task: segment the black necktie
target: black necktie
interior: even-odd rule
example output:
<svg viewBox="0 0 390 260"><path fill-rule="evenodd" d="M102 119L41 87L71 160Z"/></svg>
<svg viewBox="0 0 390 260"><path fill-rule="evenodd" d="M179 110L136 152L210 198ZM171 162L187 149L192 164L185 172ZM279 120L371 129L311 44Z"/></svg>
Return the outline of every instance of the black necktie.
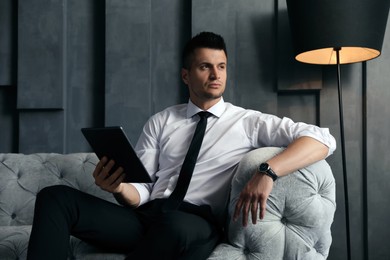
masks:
<svg viewBox="0 0 390 260"><path fill-rule="evenodd" d="M164 208L166 210L171 210L176 209L179 207L185 196L193 173L199 152L203 139L207 124L207 119L211 113L203 111L198 113L200 120L197 125L196 129L181 169L175 189L165 203Z"/></svg>

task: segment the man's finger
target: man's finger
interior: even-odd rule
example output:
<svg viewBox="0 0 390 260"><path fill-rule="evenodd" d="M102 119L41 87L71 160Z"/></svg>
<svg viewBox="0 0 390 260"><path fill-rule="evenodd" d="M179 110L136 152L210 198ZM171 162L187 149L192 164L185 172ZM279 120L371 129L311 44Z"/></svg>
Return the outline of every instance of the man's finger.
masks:
<svg viewBox="0 0 390 260"><path fill-rule="evenodd" d="M252 201L251 205L251 209L252 223L255 224L257 223L257 218L258 202L256 201Z"/></svg>
<svg viewBox="0 0 390 260"><path fill-rule="evenodd" d="M95 168L94 172L93 173L93 177L96 178L102 170L104 167L104 166L107 162L107 158L105 157L103 157L98 163Z"/></svg>
<svg viewBox="0 0 390 260"><path fill-rule="evenodd" d="M260 203L260 211L259 215L260 219L263 219L265 215L266 209L266 205L267 199L262 199Z"/></svg>
<svg viewBox="0 0 390 260"><path fill-rule="evenodd" d="M125 178L125 174L123 173L113 182L115 183L112 183L110 188L110 192L115 193L117 188L118 188L118 187L122 182Z"/></svg>
<svg viewBox="0 0 390 260"><path fill-rule="evenodd" d="M244 202L244 207L242 209L242 223L244 227L246 227L248 222L248 214L251 206L251 202L252 201L248 200Z"/></svg>
<svg viewBox="0 0 390 260"><path fill-rule="evenodd" d="M111 187L115 182L116 182L118 178L120 178L123 173L123 169L122 167L118 167L118 169L116 169L114 173L111 174L107 179L107 184L108 182Z"/></svg>

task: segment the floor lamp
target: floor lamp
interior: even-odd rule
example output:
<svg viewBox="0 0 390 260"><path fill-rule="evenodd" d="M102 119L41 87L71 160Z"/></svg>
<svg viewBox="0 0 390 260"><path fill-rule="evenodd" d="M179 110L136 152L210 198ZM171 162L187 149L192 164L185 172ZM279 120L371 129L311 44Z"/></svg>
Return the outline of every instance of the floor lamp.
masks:
<svg viewBox="0 0 390 260"><path fill-rule="evenodd" d="M296 60L305 63L337 66L337 79L339 112L341 145L344 188L347 249L348 259L351 259L348 187L345 147L344 125L342 91L341 76L340 65L365 61L376 58L380 55L389 11L390 0L287 0L287 6Z"/></svg>

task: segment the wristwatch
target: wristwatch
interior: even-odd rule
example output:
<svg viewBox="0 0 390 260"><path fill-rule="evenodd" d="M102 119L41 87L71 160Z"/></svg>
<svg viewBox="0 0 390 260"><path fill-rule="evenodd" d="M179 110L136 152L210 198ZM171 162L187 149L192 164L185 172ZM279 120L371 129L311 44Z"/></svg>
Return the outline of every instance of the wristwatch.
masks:
<svg viewBox="0 0 390 260"><path fill-rule="evenodd" d="M275 181L279 178L278 177L276 174L271 168L268 163L261 163L259 167L258 166L258 171L265 174L273 179L273 181Z"/></svg>

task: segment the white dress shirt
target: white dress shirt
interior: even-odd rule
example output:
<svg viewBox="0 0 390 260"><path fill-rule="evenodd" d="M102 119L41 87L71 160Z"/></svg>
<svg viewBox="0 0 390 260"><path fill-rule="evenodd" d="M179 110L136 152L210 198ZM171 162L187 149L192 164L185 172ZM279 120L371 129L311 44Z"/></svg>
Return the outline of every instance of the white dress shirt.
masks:
<svg viewBox="0 0 390 260"><path fill-rule="evenodd" d="M215 215L219 215L224 212L230 188L233 170L243 156L250 151L257 148L270 146L279 147L285 147L298 137L307 136L314 138L329 147L329 155L336 149L336 143L334 137L330 134L328 129L302 123L296 123L288 118L281 118L268 114L235 106L222 100L208 110L213 115L208 118L207 128L189 188L184 200L196 205L210 205ZM138 155L148 171L154 182L153 184L134 184L140 195L141 204L153 199L169 197L175 186L183 162L189 146L199 118L196 114L202 110L189 101L189 103L170 107L152 116L145 125L142 133L135 148Z"/></svg>

